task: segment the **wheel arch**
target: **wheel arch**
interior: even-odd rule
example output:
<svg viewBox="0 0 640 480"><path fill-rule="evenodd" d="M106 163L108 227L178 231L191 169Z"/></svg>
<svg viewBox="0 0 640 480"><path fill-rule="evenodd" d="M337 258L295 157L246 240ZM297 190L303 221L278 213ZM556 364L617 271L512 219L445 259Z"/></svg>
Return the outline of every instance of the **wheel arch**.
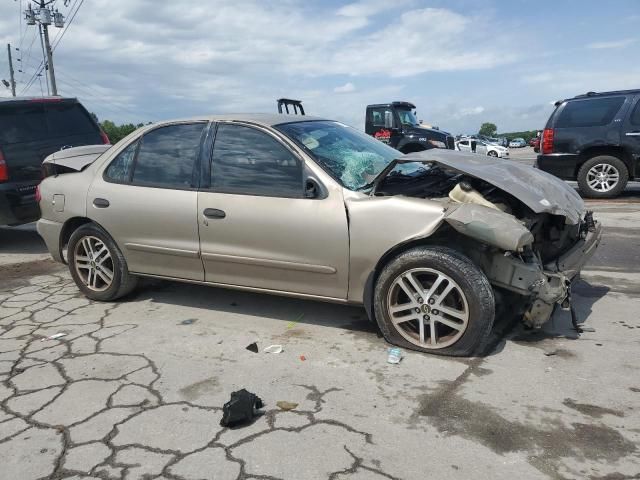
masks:
<svg viewBox="0 0 640 480"><path fill-rule="evenodd" d="M635 163L631 154L628 150L621 146L591 146L581 152L581 160L576 165L574 176L576 179L580 169L585 162L594 157L602 155L606 155L613 156L620 159L626 166L628 170L630 179L634 178L636 173L635 170Z"/></svg>
<svg viewBox="0 0 640 480"><path fill-rule="evenodd" d="M77 216L68 219L64 223L60 233L59 245L60 253L60 257L66 265L68 263L66 258L64 257L63 252L64 248L68 245L69 240L71 236L76 230L82 226L87 224L92 223L98 226L103 229L102 225L87 217Z"/></svg>
<svg viewBox="0 0 640 480"><path fill-rule="evenodd" d="M363 304L369 320L375 322L375 317L373 305L375 284L383 268L391 261L403 253L416 247L435 246L445 246L464 254L464 249L460 246L469 242L469 238L458 232L447 224L442 224L433 234L427 237L415 238L395 245L385 252L378 260L375 267L368 275L363 292Z"/></svg>

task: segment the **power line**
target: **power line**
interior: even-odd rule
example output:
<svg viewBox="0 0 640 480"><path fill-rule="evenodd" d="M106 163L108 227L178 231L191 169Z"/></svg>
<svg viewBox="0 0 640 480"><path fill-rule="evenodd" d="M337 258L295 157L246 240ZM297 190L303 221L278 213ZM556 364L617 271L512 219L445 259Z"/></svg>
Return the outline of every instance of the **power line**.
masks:
<svg viewBox="0 0 640 480"><path fill-rule="evenodd" d="M79 0L74 0L74 2L71 6L69 10L70 14L70 18L65 28L57 33L53 41L53 49L54 51L73 22L76 15L84 0L81 0L78 6L75 11L73 10Z"/></svg>

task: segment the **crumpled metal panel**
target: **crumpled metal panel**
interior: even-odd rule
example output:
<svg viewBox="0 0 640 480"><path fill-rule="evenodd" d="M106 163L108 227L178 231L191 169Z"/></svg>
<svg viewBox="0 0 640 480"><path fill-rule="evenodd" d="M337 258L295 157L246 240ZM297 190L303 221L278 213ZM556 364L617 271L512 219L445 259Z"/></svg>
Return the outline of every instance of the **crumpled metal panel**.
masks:
<svg viewBox="0 0 640 480"><path fill-rule="evenodd" d="M456 230L464 235L478 240L506 251L517 251L535 241L532 233L519 221L513 216L498 210L481 205L468 203L466 204L452 205L446 212L444 220Z"/></svg>
<svg viewBox="0 0 640 480"><path fill-rule="evenodd" d="M434 162L441 165L483 180L509 193L524 203L536 213L547 213L565 216L570 224L577 224L584 211L584 203L576 191L565 182L547 173L529 166L514 161L442 149L432 149L426 151L411 153L400 158L404 160L413 160L425 162Z"/></svg>

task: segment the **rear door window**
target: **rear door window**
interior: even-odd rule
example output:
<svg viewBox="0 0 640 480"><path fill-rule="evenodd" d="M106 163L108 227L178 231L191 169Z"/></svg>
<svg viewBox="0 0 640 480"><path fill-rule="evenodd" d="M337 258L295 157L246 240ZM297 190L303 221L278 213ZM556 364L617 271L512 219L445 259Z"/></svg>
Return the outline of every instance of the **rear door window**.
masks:
<svg viewBox="0 0 640 480"><path fill-rule="evenodd" d="M214 145L211 188L217 192L251 195L296 198L302 197L303 191L301 162L286 148L270 135L253 128L237 125L221 124L217 131Z"/></svg>
<svg viewBox="0 0 640 480"><path fill-rule="evenodd" d="M144 135L135 160L133 179L133 184L167 188L186 189L197 187L194 167L200 151L201 137L206 123L172 125L158 128Z"/></svg>
<svg viewBox="0 0 640 480"><path fill-rule="evenodd" d="M619 111L625 100L624 96L613 97L597 98L569 101L565 106L556 122L555 128L590 127L608 125Z"/></svg>
<svg viewBox="0 0 640 480"><path fill-rule="evenodd" d="M44 108L42 104L34 104L15 107L0 107L0 144L9 144L26 142L44 138L47 136L47 127L44 112Z"/></svg>
<svg viewBox="0 0 640 480"><path fill-rule="evenodd" d="M48 127L50 137L59 137L84 134L97 132L97 128L92 119L82 106L76 103L48 103L46 107Z"/></svg>

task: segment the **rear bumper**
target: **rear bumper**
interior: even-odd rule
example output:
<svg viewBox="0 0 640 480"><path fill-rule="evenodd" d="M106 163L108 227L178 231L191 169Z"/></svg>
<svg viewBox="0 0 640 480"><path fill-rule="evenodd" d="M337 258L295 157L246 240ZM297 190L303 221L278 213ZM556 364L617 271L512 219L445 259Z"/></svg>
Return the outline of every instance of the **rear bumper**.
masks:
<svg viewBox="0 0 640 480"><path fill-rule="evenodd" d="M62 223L52 221L44 219L40 219L37 223L37 230L38 232L45 242L46 246L54 260L61 263L65 263L62 255L60 242L63 225Z"/></svg>
<svg viewBox="0 0 640 480"><path fill-rule="evenodd" d="M577 168L580 162L580 156L576 154L558 153L552 154L543 154L537 156L536 165L537 168L551 174L564 180L575 180Z"/></svg>
<svg viewBox="0 0 640 480"><path fill-rule="evenodd" d="M31 182L23 182L0 184L0 225L18 225L32 222L37 220L40 216L40 210L35 198L35 192L37 183Z"/></svg>

